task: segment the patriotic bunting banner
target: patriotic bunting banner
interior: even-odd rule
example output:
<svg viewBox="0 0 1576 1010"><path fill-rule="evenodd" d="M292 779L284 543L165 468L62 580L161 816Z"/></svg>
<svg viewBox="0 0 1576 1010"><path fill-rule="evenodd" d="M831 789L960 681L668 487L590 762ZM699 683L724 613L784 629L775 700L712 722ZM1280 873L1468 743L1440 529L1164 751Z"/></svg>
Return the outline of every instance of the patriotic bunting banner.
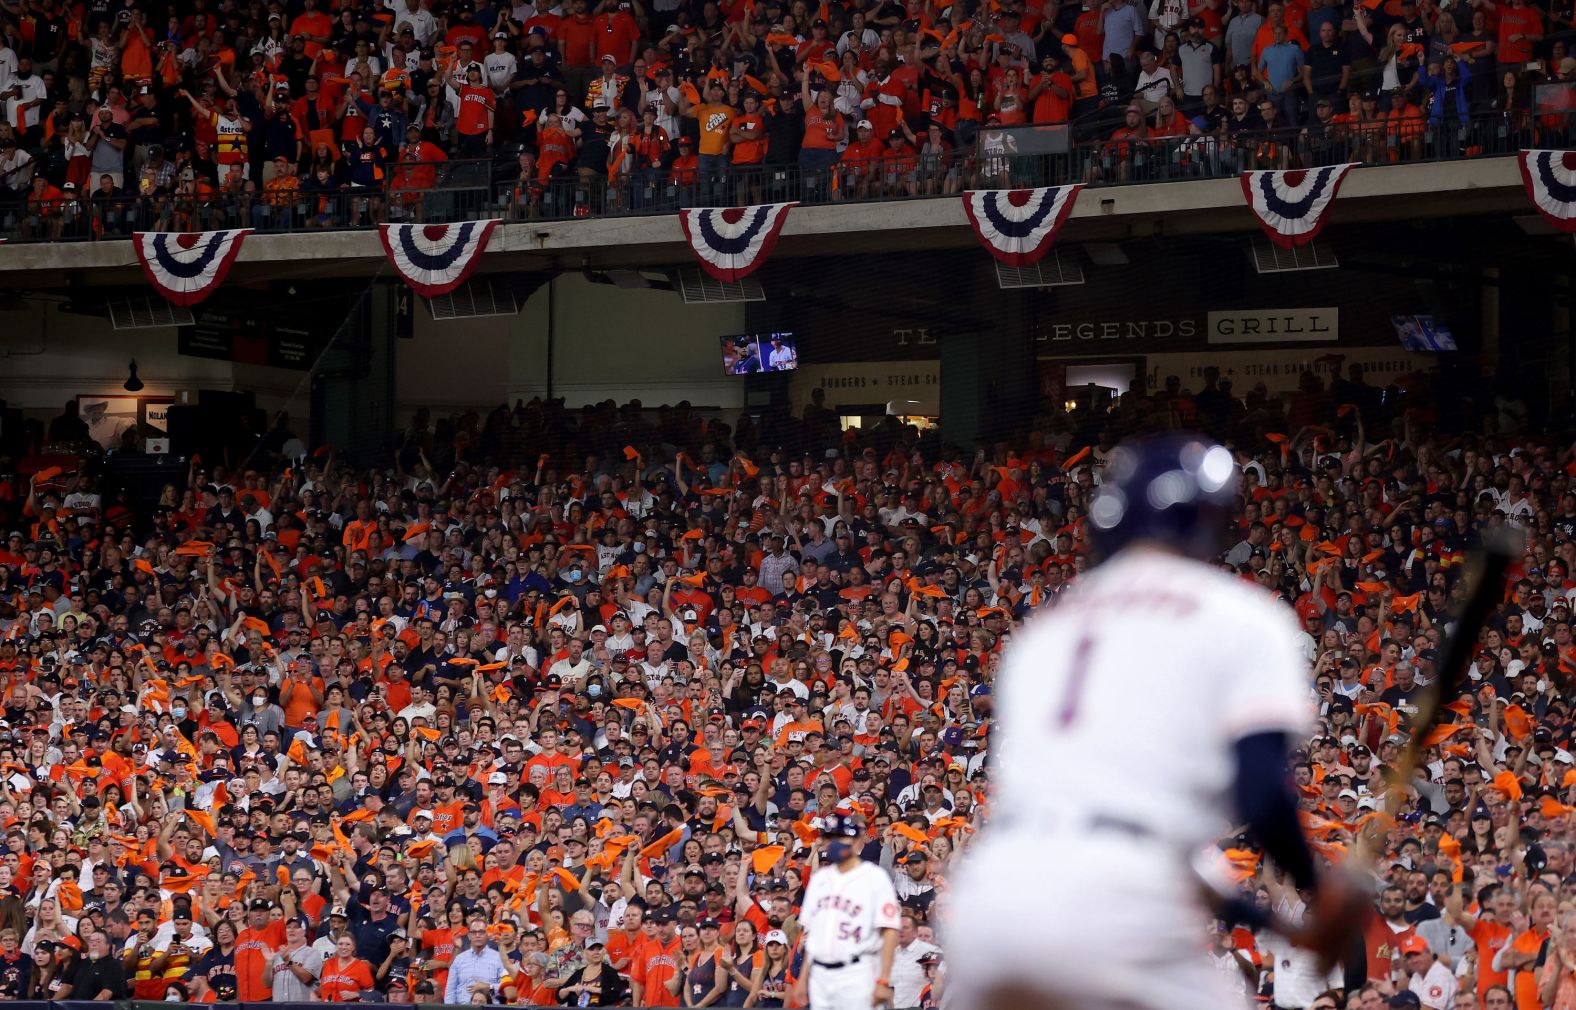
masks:
<svg viewBox="0 0 1576 1010"><path fill-rule="evenodd" d="M193 233L166 233L136 232L132 238L135 252L151 284L174 305L188 307L207 299L225 278L251 228Z"/></svg>
<svg viewBox="0 0 1576 1010"><path fill-rule="evenodd" d="M1518 157L1522 178L1528 195L1544 219L1562 233L1576 233L1576 151L1521 150Z"/></svg>
<svg viewBox="0 0 1576 1010"><path fill-rule="evenodd" d="M1073 207L1083 183L1062 186L1022 190L990 190L965 192L962 197L967 216L978 239L995 258L1015 268L1030 265L1044 257Z"/></svg>
<svg viewBox="0 0 1576 1010"><path fill-rule="evenodd" d="M1328 210L1344 178L1355 165L1343 164L1307 170L1253 171L1241 173L1240 180L1247 202L1270 240L1276 245L1287 249L1311 243L1323 227Z"/></svg>
<svg viewBox="0 0 1576 1010"><path fill-rule="evenodd" d="M380 226L380 237L389 260L401 277L422 297L432 298L450 292L462 284L474 270L497 224L497 219L450 224L384 224Z"/></svg>
<svg viewBox="0 0 1576 1010"><path fill-rule="evenodd" d="M725 209L684 209L679 212L680 221L686 240L706 272L719 281L735 282L755 272L769 256L782 230L789 211L798 204L790 202Z"/></svg>

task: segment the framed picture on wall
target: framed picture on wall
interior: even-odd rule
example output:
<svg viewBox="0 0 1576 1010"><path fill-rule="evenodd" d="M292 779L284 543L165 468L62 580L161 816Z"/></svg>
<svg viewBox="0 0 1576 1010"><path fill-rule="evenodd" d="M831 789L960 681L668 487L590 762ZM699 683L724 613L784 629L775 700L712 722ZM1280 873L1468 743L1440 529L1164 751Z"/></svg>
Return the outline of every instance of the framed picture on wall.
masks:
<svg viewBox="0 0 1576 1010"><path fill-rule="evenodd" d="M77 398L81 418L88 426L90 438L106 451L118 449L126 432L140 427L142 437L166 438L168 431L167 417L172 398L167 396L140 396L128 394L79 394Z"/></svg>

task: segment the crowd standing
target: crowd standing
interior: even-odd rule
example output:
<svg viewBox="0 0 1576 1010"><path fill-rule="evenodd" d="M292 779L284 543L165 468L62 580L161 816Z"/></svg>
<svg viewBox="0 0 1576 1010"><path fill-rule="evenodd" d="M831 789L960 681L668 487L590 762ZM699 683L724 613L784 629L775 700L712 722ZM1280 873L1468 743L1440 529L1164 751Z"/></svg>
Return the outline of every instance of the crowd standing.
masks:
<svg viewBox="0 0 1576 1010"><path fill-rule="evenodd" d="M1274 935L1220 927L1198 945L1245 995L1283 1008L1567 1008L1576 997L1576 766L1571 753L1576 492L1572 449L1528 429L1523 405L1504 398L1464 435L1437 435L1438 401L1426 375L1378 390L1355 368L1329 382L1308 373L1296 395L1240 394L1212 370L1194 392L1175 379L1095 413L1045 412L1014 442L962 450L896 420L843 433L819 390L800 417L724 422L689 409L537 402L433 421L421 412L373 465L353 466L279 428L230 459L199 460L153 504L101 493L92 473L33 472L0 498L0 998L802 1006L802 895L822 853L817 824L834 812L866 825L860 854L890 874L903 909L891 984L899 1008L944 1002L948 875L989 817L993 678L1018 626L1074 589L1089 563L1083 508L1117 439L1153 426L1201 427L1229 439L1246 483L1220 562L1284 601L1301 622L1319 728L1294 761L1307 830L1325 857L1339 863L1363 831L1381 857L1363 954L1330 975ZM1483 530L1508 524L1527 532L1527 554L1475 657L1470 692L1457 700L1393 818L1384 811L1385 774L1435 663L1464 560ZM1222 826L1219 857L1247 893L1294 918L1299 901L1247 839ZM37 436L59 446L87 436L70 409Z"/></svg>
<svg viewBox="0 0 1576 1010"><path fill-rule="evenodd" d="M984 127L1076 123L1080 135L1109 141L1076 170L1099 182L1157 168L1219 172L1356 159L1371 163L1565 144L1568 87L1576 71L1568 0L1115 0L940 4L932 0L681 2L674 0L518 0L257 0L181 0L158 9L142 0L17 0L0 5L0 211L8 228L34 238L120 234L132 228L335 227L424 217L425 192L456 169L446 161L478 159L485 196L455 212L568 215L692 202L910 196L1013 183L1006 140Z"/></svg>

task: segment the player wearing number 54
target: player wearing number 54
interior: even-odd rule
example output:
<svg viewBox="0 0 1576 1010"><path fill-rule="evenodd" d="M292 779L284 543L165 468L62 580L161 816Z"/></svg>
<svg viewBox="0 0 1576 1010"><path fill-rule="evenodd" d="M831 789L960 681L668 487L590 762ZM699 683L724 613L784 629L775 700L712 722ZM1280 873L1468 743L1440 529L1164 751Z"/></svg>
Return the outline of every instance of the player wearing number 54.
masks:
<svg viewBox="0 0 1576 1010"><path fill-rule="evenodd" d="M814 1010L867 1010L874 1006L890 1006L893 994L890 977L900 922L898 900L890 876L880 866L863 860L857 847L865 826L854 816L832 813L820 822L820 867L812 874L803 899L799 920L805 934L805 963L796 981L794 1005L807 1005Z"/></svg>

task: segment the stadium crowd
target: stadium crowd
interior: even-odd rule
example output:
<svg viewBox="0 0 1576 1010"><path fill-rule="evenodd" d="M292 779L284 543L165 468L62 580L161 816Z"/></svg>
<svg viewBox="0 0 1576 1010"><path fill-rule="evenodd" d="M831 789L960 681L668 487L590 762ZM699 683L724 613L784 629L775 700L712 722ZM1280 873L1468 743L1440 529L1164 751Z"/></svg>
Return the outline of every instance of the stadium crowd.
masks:
<svg viewBox="0 0 1576 1010"><path fill-rule="evenodd" d="M1045 413L1015 442L962 451L896 420L843 433L819 394L800 416L766 429L746 414L733 427L687 408L533 403L433 422L422 412L373 467L347 466L328 446L309 453L284 423L233 460L199 460L152 505L101 493L92 473L36 471L0 500L0 998L762 1007L801 1005L798 900L819 858L817 820L833 811L857 814L869 828L862 855L890 872L904 909L892 979L896 1007L936 1006L945 996L946 884L969 840L989 820L993 677L1017 627L1073 589L1090 561L1083 511L1104 459L1122 435L1154 426L1193 426L1227 436L1240 461L1245 491L1220 562L1284 600L1302 626L1319 729L1294 760L1308 834L1334 863L1366 832L1380 858L1364 951L1331 976L1282 940L1220 925L1198 945L1246 996L1295 1009L1570 1007L1576 995L1576 764L1572 757L1576 508L1572 450L1526 429L1522 406L1504 399L1475 433L1444 437L1426 377L1379 390L1356 369L1327 382L1309 373L1295 396L1240 395L1212 371L1195 392L1174 380L1094 414ZM1472 677L1393 818L1382 810L1385 778L1421 686L1432 677L1464 559L1486 527L1525 529L1528 553L1481 643ZM1218 864L1258 901L1298 906L1252 843L1223 824ZM69 408L37 440L67 445L87 435Z"/></svg>
<svg viewBox="0 0 1576 1010"><path fill-rule="evenodd" d="M916 196L1023 182L1010 156L1037 150L983 127L1073 123L1095 146L1035 170L1094 182L1356 161L1369 164L1566 144L1573 12L1566 0L1108 0L939 4L931 0L687 3L670 0L564 0L553 6L490 0L270 0L246 5L185 0L158 10L136 0L14 0L0 6L0 211L8 229L31 238L83 237L142 229L343 227L428 214L423 194L466 162L485 195L445 214L569 215L703 203Z"/></svg>

